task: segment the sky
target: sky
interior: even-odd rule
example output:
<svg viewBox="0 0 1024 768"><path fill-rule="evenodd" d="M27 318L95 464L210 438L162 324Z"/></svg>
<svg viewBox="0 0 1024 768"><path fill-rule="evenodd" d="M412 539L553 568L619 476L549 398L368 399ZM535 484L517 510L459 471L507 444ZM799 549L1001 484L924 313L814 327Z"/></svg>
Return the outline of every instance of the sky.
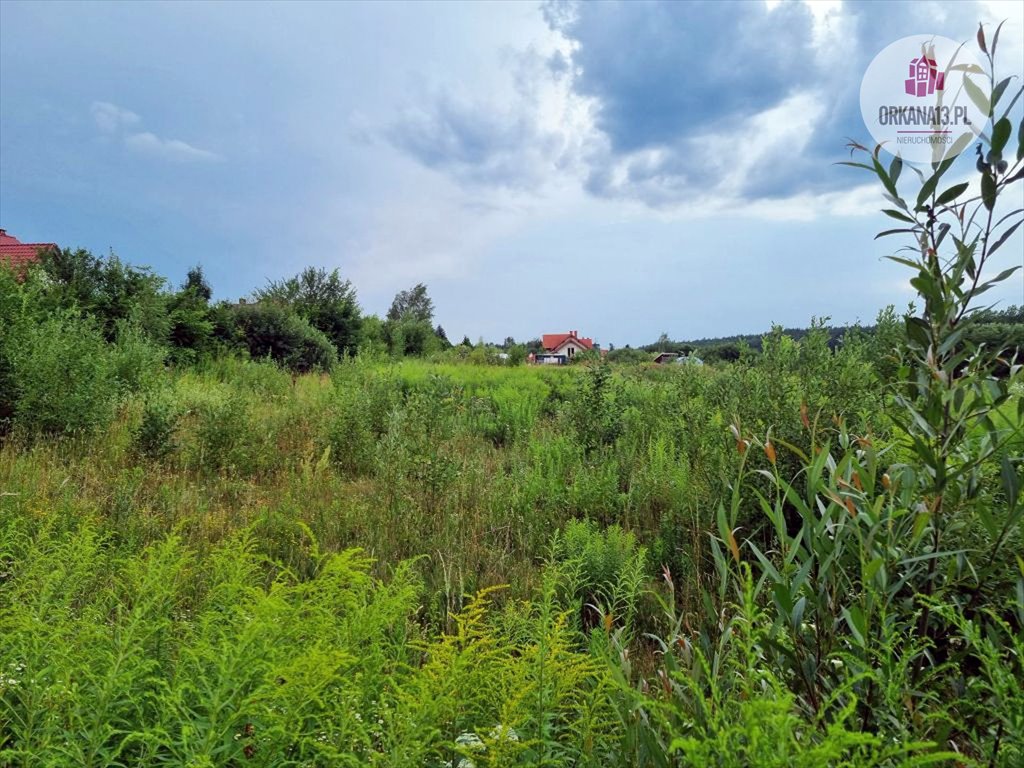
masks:
<svg viewBox="0 0 1024 768"><path fill-rule="evenodd" d="M882 258L897 246L873 236L888 226L880 190L864 172L834 164L847 158L846 138L870 141L858 108L861 77L874 54L906 34L936 34L972 42L980 20L990 29L1005 18L997 56L1008 75L1024 71L1024 2L918 2L430 3L72 3L3 1L0 5L0 226L24 242L57 242L149 266L178 285L191 265L201 263L218 298L234 299L310 265L336 269L355 284L364 312L384 314L397 291L425 282L449 338L524 339L571 330L617 346L647 344L663 333L680 340L807 326L813 317L869 324L888 303L904 309L913 296L906 269ZM1024 304L1024 282L1019 273L988 300ZM1001 250L1001 267L1022 262L1021 232ZM973 161L967 157L958 172L969 180ZM1013 207L1024 207L1020 183Z"/></svg>

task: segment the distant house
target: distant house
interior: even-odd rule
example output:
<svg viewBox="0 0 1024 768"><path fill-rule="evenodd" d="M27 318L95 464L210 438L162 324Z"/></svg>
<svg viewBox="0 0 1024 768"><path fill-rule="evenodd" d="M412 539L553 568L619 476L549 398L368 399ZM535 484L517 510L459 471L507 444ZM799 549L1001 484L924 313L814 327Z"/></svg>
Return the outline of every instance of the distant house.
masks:
<svg viewBox="0 0 1024 768"><path fill-rule="evenodd" d="M657 364L664 364L674 362L679 356L679 354L675 352L660 352L655 358L653 362Z"/></svg>
<svg viewBox="0 0 1024 768"><path fill-rule="evenodd" d="M31 264L38 261L41 252L58 248L54 243L22 243L16 238L8 234L5 229L0 229L0 266L6 266L20 274Z"/></svg>
<svg viewBox="0 0 1024 768"><path fill-rule="evenodd" d="M534 362L544 364L564 364L569 362L578 354L598 349L591 338L582 338L578 336L578 331L573 330L566 333L552 334L544 334L542 338L542 350L537 352L533 357Z"/></svg>
<svg viewBox="0 0 1024 768"><path fill-rule="evenodd" d="M704 365L704 361L692 353L679 356L674 362L681 365L695 365L700 366Z"/></svg>

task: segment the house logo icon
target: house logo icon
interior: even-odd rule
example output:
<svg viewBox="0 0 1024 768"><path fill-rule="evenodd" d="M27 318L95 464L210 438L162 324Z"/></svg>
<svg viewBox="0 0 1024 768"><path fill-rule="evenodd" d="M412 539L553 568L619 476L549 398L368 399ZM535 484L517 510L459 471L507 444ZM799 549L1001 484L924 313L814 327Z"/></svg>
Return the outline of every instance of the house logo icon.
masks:
<svg viewBox="0 0 1024 768"><path fill-rule="evenodd" d="M986 72L973 51L954 40L942 36L921 34L901 38L889 44L872 59L861 82L860 99L861 114L872 138L889 153L909 163L936 163L963 152L990 122L988 105L980 106L970 97L982 87L970 79Z"/></svg>
<svg viewBox="0 0 1024 768"><path fill-rule="evenodd" d="M937 91L943 91L945 84L945 73L938 71L936 60L923 53L920 57L911 60L909 66L909 78L905 80L905 91L907 95L921 97L932 95Z"/></svg>

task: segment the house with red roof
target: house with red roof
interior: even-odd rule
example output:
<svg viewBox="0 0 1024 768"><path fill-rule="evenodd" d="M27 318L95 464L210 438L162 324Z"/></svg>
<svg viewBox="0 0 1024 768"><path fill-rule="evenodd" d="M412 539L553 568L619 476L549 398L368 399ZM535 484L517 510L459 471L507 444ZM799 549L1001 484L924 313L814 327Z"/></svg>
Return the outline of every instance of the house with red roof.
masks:
<svg viewBox="0 0 1024 768"><path fill-rule="evenodd" d="M8 267L20 274L32 263L38 262L41 252L58 248L54 243L22 243L16 238L8 234L5 229L0 229L0 266Z"/></svg>
<svg viewBox="0 0 1024 768"><path fill-rule="evenodd" d="M548 364L564 364L570 362L578 354L598 349L591 338L579 337L578 331L573 330L566 333L546 334L542 336L542 350L533 356L533 362Z"/></svg>

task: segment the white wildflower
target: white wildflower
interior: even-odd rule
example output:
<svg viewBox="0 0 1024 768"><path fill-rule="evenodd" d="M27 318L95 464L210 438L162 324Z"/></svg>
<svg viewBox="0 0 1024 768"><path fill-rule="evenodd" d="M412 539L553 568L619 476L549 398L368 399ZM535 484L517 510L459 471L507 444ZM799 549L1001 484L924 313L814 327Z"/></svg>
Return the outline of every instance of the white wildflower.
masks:
<svg viewBox="0 0 1024 768"><path fill-rule="evenodd" d="M517 733L512 727L499 724L490 731L490 739L493 741L505 741L518 742L519 738Z"/></svg>
<svg viewBox="0 0 1024 768"><path fill-rule="evenodd" d="M455 741L457 745L465 747L474 752L481 752L486 750L486 746L477 734L470 732L464 732L457 737Z"/></svg>

